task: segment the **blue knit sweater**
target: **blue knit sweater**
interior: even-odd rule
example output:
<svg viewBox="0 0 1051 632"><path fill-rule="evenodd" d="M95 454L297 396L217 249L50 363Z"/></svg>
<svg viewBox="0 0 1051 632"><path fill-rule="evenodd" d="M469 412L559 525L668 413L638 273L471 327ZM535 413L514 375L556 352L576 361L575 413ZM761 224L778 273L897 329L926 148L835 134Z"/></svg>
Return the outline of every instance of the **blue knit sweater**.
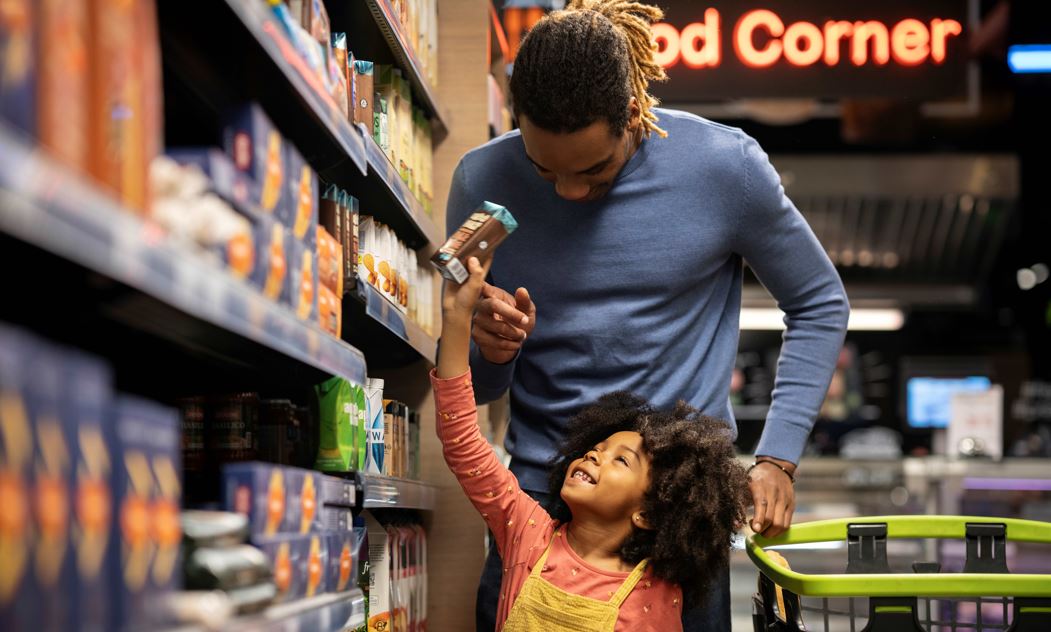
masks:
<svg viewBox="0 0 1051 632"><path fill-rule="evenodd" d="M669 407L681 399L736 428L727 396L738 344L743 258L788 315L772 403L757 452L797 463L827 388L844 337L849 307L840 278L804 219L784 193L778 176L759 145L743 132L685 113L663 109L656 111L668 136L647 138L625 166L606 197L591 203L566 202L535 172L515 131L465 154L453 176L446 220L450 234L485 199L508 207L520 226L497 250L490 281L512 293L520 286L528 289L537 309L536 326L514 362L494 366L472 348L471 364L478 403L489 402L511 388L511 422L505 446L512 456L511 468L526 489L545 490L548 467L571 415L613 389L631 391L658 407Z"/></svg>

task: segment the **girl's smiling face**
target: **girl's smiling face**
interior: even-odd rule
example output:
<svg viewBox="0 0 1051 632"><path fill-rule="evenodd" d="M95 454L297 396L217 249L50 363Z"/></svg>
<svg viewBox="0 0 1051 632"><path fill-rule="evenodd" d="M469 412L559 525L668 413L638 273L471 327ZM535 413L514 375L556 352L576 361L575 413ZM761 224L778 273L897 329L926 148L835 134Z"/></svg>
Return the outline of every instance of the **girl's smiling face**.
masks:
<svg viewBox="0 0 1051 632"><path fill-rule="evenodd" d="M650 485L650 457L644 452L641 434L633 431L621 431L610 436L569 465L561 490L561 496L574 515L581 511L612 521L631 520L633 515L641 511L643 498Z"/></svg>

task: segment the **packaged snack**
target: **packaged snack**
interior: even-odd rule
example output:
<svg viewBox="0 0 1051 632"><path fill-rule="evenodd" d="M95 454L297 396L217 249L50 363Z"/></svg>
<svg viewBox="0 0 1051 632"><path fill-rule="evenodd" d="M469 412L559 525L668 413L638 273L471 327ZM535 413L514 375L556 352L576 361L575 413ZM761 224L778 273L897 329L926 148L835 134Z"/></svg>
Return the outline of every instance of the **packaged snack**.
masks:
<svg viewBox="0 0 1051 632"><path fill-rule="evenodd" d="M326 533L337 532L345 532L350 530L353 525L353 510L349 508L327 505L321 507L321 530Z"/></svg>
<svg viewBox="0 0 1051 632"><path fill-rule="evenodd" d="M107 560L114 545L112 479L112 428L108 418L112 405L112 375L108 366L100 359L67 350L65 361L67 375L68 415L75 432L69 441L73 452L73 541L76 575L71 619L79 624L81 630L109 630L111 583Z"/></svg>
<svg viewBox="0 0 1051 632"><path fill-rule="evenodd" d="M64 357L50 345L39 343L31 356L26 357L24 367L28 374L27 393L27 408L34 437L32 498L34 543L32 561L34 583L37 595L38 625L43 624L43 629L62 629L71 625L70 603L65 592L72 589L73 568L71 511L73 475L71 453L71 440L76 429L70 425L69 406L63 404L65 393Z"/></svg>
<svg viewBox="0 0 1051 632"><path fill-rule="evenodd" d="M342 216L340 209L342 201L343 191L333 184L326 187L319 203L319 219L318 223L319 227L323 227L329 234L341 240L343 228L342 225Z"/></svg>
<svg viewBox="0 0 1051 632"><path fill-rule="evenodd" d="M330 45L331 36L330 29L330 20L323 0L304 0L304 6L308 12L307 18L303 23L304 27L316 41L323 44L327 47Z"/></svg>
<svg viewBox="0 0 1051 632"><path fill-rule="evenodd" d="M269 561L272 576L277 589L276 602L281 603L312 596L325 592L327 575L327 541L321 535L281 535L259 541L258 546Z"/></svg>
<svg viewBox="0 0 1051 632"><path fill-rule="evenodd" d="M303 427L290 400L263 400L260 405L257 433L257 453L260 460L272 463L300 466L304 466L304 447ZM311 461L314 455L308 455Z"/></svg>
<svg viewBox="0 0 1051 632"><path fill-rule="evenodd" d="M397 136L398 132L398 104L399 92L395 84L400 77L400 71L392 66L384 64L378 64L375 68L375 101L374 105L375 139L392 165L397 166L396 152L398 148Z"/></svg>
<svg viewBox="0 0 1051 632"><path fill-rule="evenodd" d="M291 227L293 236L312 250L316 248L316 231L318 224L318 179L315 173L291 144L287 144L287 154L286 161L289 177L286 199L279 208L278 218L287 226Z"/></svg>
<svg viewBox="0 0 1051 632"><path fill-rule="evenodd" d="M206 448L214 462L229 463L253 460L257 458L255 450L255 435L258 416L259 398L257 393L240 393L214 397L208 400L207 431Z"/></svg>
<svg viewBox="0 0 1051 632"><path fill-rule="evenodd" d="M307 246L294 239L291 242L291 267L288 284L289 288L288 295L291 301L291 306L300 320L317 322L318 316L318 299L317 295L318 279L318 272L317 253Z"/></svg>
<svg viewBox="0 0 1051 632"><path fill-rule="evenodd" d="M15 0L3 6L3 14L0 18L0 59L4 60L0 67L0 117L29 134L35 134L37 127L37 84L36 28L35 21L39 19L35 2L28 0Z"/></svg>
<svg viewBox="0 0 1051 632"><path fill-rule="evenodd" d="M363 125L372 133L374 125L373 97L374 93L374 63L370 61L355 59L353 65L353 79L354 85L353 90L356 97L354 111L354 124Z"/></svg>
<svg viewBox="0 0 1051 632"><path fill-rule="evenodd" d="M390 598L391 590L391 553L388 542L389 538L387 531L371 513L364 513L367 529L369 566L370 570L368 589L368 632L388 632L391 628Z"/></svg>
<svg viewBox="0 0 1051 632"><path fill-rule="evenodd" d="M149 24L152 14L152 2L89 2L91 43L89 57L92 61L92 86L90 104L90 140L89 163L91 173L102 186L112 191L123 204L134 211L145 211L148 203L147 181L149 164L158 149L159 126L160 82L159 68L154 67L159 58L156 48L156 24Z"/></svg>
<svg viewBox="0 0 1051 632"><path fill-rule="evenodd" d="M287 279L289 275L290 238L285 228L280 222L264 217L256 224L255 237L255 248L257 261L250 279L251 284L260 289L265 296L275 302L288 301L288 286Z"/></svg>
<svg viewBox="0 0 1051 632"><path fill-rule="evenodd" d="M3 562L0 566L0 580L6 588L0 594L0 628L7 630L29 629L36 619L32 561L32 478L34 463L34 435L28 409L28 389L30 378L24 366L36 351L36 342L24 332L0 325L0 397L5 403L3 415L4 432L0 432L0 479L3 483L4 509L4 526L0 530L0 549L3 555Z"/></svg>
<svg viewBox="0 0 1051 632"><path fill-rule="evenodd" d="M353 479L321 475L319 479L319 503L322 507L331 506L340 507L349 509L354 507L356 496L356 488Z"/></svg>
<svg viewBox="0 0 1051 632"><path fill-rule="evenodd" d="M397 130L398 144L396 151L397 161L394 163L398 168L402 181L408 185L410 191L414 190L415 184L415 174L412 168L412 160L414 155L413 144L414 125L412 111L411 83L399 73L395 78L394 86L397 97L396 101L398 126Z"/></svg>
<svg viewBox="0 0 1051 632"><path fill-rule="evenodd" d="M385 399L383 403L384 437L384 447L385 457L383 474L390 476L398 476L397 471L397 453L396 449L397 437L397 426L396 422L397 410L397 402Z"/></svg>
<svg viewBox="0 0 1051 632"><path fill-rule="evenodd" d="M112 553L120 558L115 570L119 581L116 600L117 606L113 629L148 629L157 623L159 614L156 604L165 595L177 589L181 582L180 546L182 538L179 516L181 497L181 474L179 464L179 420L176 412L146 401L123 396L115 400L114 423L114 498L120 543Z"/></svg>
<svg viewBox="0 0 1051 632"><path fill-rule="evenodd" d="M191 590L231 590L253 586L271 577L271 567L267 556L256 547L242 544L215 548L209 547L194 548L189 552L185 567L187 588Z"/></svg>
<svg viewBox="0 0 1051 632"><path fill-rule="evenodd" d="M318 247L318 271L320 284L339 296L343 295L343 271L342 250L336 239L326 230L322 227L318 227L317 243Z"/></svg>
<svg viewBox="0 0 1051 632"><path fill-rule="evenodd" d="M180 513L180 522L186 542L190 548L216 548L237 546L245 542L249 534L249 526L247 517L242 514L232 512L218 511L186 510Z"/></svg>
<svg viewBox="0 0 1051 632"><path fill-rule="evenodd" d="M506 208L489 202L484 202L461 226L431 258L431 262L444 278L462 284L469 276L466 265L469 258L473 256L484 261L503 240L517 228L517 222Z"/></svg>
<svg viewBox="0 0 1051 632"><path fill-rule="evenodd" d="M328 552L328 576L327 583L329 592L337 593L351 590L357 586L357 577L360 567L360 562L363 555L367 555L367 551L363 547L365 539L364 527L353 526L348 531L326 535Z"/></svg>
<svg viewBox="0 0 1051 632"><path fill-rule="evenodd" d="M264 214L275 215L280 205L287 195L289 171L286 165L286 153L282 136L257 104L248 104L235 109L227 114L223 134L225 151L230 155L236 168L250 177L252 184L251 200Z"/></svg>
<svg viewBox="0 0 1051 632"><path fill-rule="evenodd" d="M346 116L348 121L353 121L354 95L352 74L349 69L350 59L346 33L333 33L331 45L332 57L330 64L334 65L336 71L341 78L340 85L342 86L343 98L342 103L336 94L332 95L337 98L337 105L344 106L342 111Z"/></svg>
<svg viewBox="0 0 1051 632"><path fill-rule="evenodd" d="M323 330L337 338L341 338L342 328L342 300L326 286L319 286L318 305L319 320Z"/></svg>
<svg viewBox="0 0 1051 632"><path fill-rule="evenodd" d="M370 474L385 474L385 449L383 396L384 380L377 378L367 378L364 389L368 413L367 453L365 471Z"/></svg>
<svg viewBox="0 0 1051 632"><path fill-rule="evenodd" d="M289 529L288 493L284 468L275 465L260 463L238 463L223 466L222 472L223 486L223 508L242 514L248 518L250 531L253 537L270 536Z"/></svg>
<svg viewBox="0 0 1051 632"><path fill-rule="evenodd" d="M295 468L286 468L286 479L288 483L289 494L288 517L289 532L303 534L320 531L321 525L319 512L318 497L320 474L312 471Z"/></svg>
<svg viewBox="0 0 1051 632"><path fill-rule="evenodd" d="M88 4L86 0L42 0L37 4L38 30L38 49L35 53L38 64L38 133L40 141L58 159L74 169L86 172L88 168L89 137L90 69L88 52L89 28ZM6 50L1 56L6 64L12 60ZM9 85L5 77L3 84L5 88Z"/></svg>
<svg viewBox="0 0 1051 632"><path fill-rule="evenodd" d="M379 288L379 276L376 262L375 249L376 245L375 228L375 223L372 217L360 216L359 231L359 251L357 271L357 277L363 283Z"/></svg>
<svg viewBox="0 0 1051 632"><path fill-rule="evenodd" d="M315 469L325 472L348 472L354 470L357 462L355 429L353 425L357 416L356 405L352 385L347 381L339 377L334 377L314 387L319 407L319 422L320 440Z"/></svg>
<svg viewBox="0 0 1051 632"><path fill-rule="evenodd" d="M343 214L344 240L343 244L344 250L344 293L348 292L356 286L357 275L356 270L359 254L359 204L357 198L345 193L342 210Z"/></svg>

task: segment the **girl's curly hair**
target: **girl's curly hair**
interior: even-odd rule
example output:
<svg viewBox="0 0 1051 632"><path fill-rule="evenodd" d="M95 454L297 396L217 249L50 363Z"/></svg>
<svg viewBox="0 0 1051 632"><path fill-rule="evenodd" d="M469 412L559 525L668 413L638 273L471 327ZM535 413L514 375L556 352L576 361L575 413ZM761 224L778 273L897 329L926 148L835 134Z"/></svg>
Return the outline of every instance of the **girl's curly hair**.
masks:
<svg viewBox="0 0 1051 632"><path fill-rule="evenodd" d="M656 411L643 400L626 392L615 392L601 397L596 404L584 409L570 421L563 447L553 461L549 482L551 516L562 522L570 522L572 515L560 494L570 463L613 434L623 431L636 431L641 435L645 452L650 458L650 486L643 499L642 509L652 530L635 527L621 547L621 559L633 565L648 557L655 576L680 585L691 607L702 604L715 575L711 570L728 566L733 533L744 524L748 493L746 470L736 461L730 431L725 423L703 415L682 401L671 411Z"/></svg>

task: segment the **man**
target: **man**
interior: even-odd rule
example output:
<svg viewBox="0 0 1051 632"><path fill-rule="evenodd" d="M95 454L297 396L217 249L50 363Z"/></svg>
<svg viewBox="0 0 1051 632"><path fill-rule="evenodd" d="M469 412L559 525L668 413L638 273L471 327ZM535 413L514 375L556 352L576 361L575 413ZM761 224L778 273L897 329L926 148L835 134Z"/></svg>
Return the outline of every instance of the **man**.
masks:
<svg viewBox="0 0 1051 632"><path fill-rule="evenodd" d="M519 221L519 229L501 246L474 318L471 364L477 401L488 402L511 390L511 421L506 445L522 487L542 500L548 467L569 416L608 391L628 389L663 409L682 399L709 415L733 421L728 388L737 350L743 265L745 259L788 316L772 403L749 482L755 508L750 527L770 537L788 528L794 508L793 474L829 382L844 337L849 306L837 273L800 213L784 194L778 176L757 143L742 132L684 113L657 109L646 88L665 74L654 62L650 24L662 16L659 8L613 0L575 0L567 10L548 15L523 41L510 82L519 129L465 155L454 174L446 215L450 233L485 199L507 206ZM685 630L730 630L728 569L697 569L724 574L719 589L702 606L684 614ZM478 595L478 630L492 630L502 571L497 553L491 550Z"/></svg>

